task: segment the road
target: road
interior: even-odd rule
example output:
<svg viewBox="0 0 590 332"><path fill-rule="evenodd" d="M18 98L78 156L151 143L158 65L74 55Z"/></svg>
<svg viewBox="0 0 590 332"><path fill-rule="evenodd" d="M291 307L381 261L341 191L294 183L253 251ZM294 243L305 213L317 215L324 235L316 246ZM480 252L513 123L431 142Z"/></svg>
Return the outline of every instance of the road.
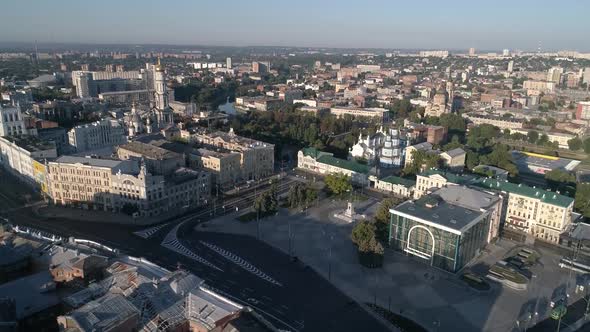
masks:
<svg viewBox="0 0 590 332"><path fill-rule="evenodd" d="M203 279L208 286L238 302L251 306L278 327L293 331L388 331L386 327L376 320L357 304L312 270L301 263L292 261L290 257L262 242L247 236L195 232L188 226L179 232L178 240L193 253L215 265L218 269L205 265L160 245L164 239L177 224L184 221L190 226L212 218L214 214L230 213L236 209L242 210L252 205L255 195L269 188L268 183L241 192L240 196L219 201L214 212L212 207L206 208L170 222L145 238L132 234L142 229L135 226L89 222L80 220L45 218L35 215L31 208L19 208L24 204L9 197L2 197L2 211L12 223L33 228L64 237L72 236L99 242L133 256L143 257L160 265L165 268L173 270L180 266ZM285 178L279 184L279 193L286 193L295 179ZM8 187L2 185L8 178L0 179L0 189ZM268 279L276 281L271 284Z"/></svg>

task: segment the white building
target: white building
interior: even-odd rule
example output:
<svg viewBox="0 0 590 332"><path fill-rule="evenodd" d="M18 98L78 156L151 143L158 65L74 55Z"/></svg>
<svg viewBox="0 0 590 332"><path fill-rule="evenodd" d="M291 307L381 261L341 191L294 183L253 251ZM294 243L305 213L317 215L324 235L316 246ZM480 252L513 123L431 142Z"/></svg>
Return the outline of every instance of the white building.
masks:
<svg viewBox="0 0 590 332"><path fill-rule="evenodd" d="M79 152L103 148L105 147L121 145L126 143L125 129L118 120L110 119L106 119L99 121L74 127L68 133L69 144L74 147Z"/></svg>
<svg viewBox="0 0 590 332"><path fill-rule="evenodd" d="M368 164L372 165L378 162L384 167L388 168L401 166L403 155L403 151L401 141L399 137L399 133L397 129L393 129L385 130L381 127L374 135L367 135L364 139L361 133L357 143L350 149L349 153L352 158L367 160Z"/></svg>
<svg viewBox="0 0 590 332"><path fill-rule="evenodd" d="M45 179L46 171L42 161L48 158L57 158L57 150L54 143L41 141L37 138L32 136L24 136L22 137L0 137L0 165L17 174L29 182L34 183L38 183L43 190L46 183Z"/></svg>
<svg viewBox="0 0 590 332"><path fill-rule="evenodd" d="M0 136L11 136L30 135L34 135L34 132L29 132L26 127L22 112L20 106L7 108L3 108L0 104Z"/></svg>

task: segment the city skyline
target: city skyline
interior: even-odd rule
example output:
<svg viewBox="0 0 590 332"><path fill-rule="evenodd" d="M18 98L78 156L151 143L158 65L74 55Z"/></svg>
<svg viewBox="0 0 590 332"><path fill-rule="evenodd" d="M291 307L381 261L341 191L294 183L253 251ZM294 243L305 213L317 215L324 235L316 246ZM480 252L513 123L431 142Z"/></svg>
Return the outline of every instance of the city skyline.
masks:
<svg viewBox="0 0 590 332"><path fill-rule="evenodd" d="M423 49L467 49L471 47L481 50L519 49L527 51L541 49L547 51L566 49L588 51L590 47L584 44L584 32L590 30L590 23L582 17L589 5L567 0L567 5L547 1L497 2L493 4L472 3L461 0L443 4L432 1L396 4L375 0L359 4L346 4L330 1L315 3L305 0L295 6L267 1L250 4L227 0L223 5L209 1L201 2L178 1L171 5L161 1L119 3L109 0L101 3L102 14L98 15L83 4L67 1L58 6L40 1L32 0L6 4L0 22L0 42L47 43L200 45L223 46L276 46L344 48ZM27 26L20 26L23 22L28 22Z"/></svg>

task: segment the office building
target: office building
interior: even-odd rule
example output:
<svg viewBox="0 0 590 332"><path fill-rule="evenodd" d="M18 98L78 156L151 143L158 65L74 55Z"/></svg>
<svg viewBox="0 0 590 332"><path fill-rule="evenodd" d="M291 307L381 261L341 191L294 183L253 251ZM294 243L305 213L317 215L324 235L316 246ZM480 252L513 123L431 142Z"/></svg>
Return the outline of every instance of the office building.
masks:
<svg viewBox="0 0 590 332"><path fill-rule="evenodd" d="M369 179L371 185L376 189L387 192L391 193L397 197L404 198L411 198L415 187L416 181L395 176L389 176L378 180L375 176L370 176Z"/></svg>
<svg viewBox="0 0 590 332"><path fill-rule="evenodd" d="M429 169L416 175L416 186L414 192L414 199L418 199L426 195L431 193L440 188L457 185L466 185L475 182L478 178L474 176L468 175L456 174L451 172L434 169Z"/></svg>
<svg viewBox="0 0 590 332"><path fill-rule="evenodd" d="M469 56L473 57L476 56L476 49L472 47L470 48L469 49Z"/></svg>
<svg viewBox="0 0 590 332"><path fill-rule="evenodd" d="M122 160L133 160L145 162L147 169L150 173L158 175L168 175L173 173L177 169L185 166L185 157L181 154L153 145L144 143L138 141L134 141L117 147L117 157Z"/></svg>
<svg viewBox="0 0 590 332"><path fill-rule="evenodd" d="M517 184L488 178L473 183L474 185L486 190L500 193L507 196L504 214L504 228L526 234L534 238L553 243L559 243L560 235L565 231L572 221L572 215L574 202L573 198L549 191L534 188L521 184Z"/></svg>
<svg viewBox="0 0 590 332"><path fill-rule="evenodd" d="M369 167L366 165L358 163L354 161L347 160L334 157L332 153L324 152L318 150L314 148L304 148L298 152L298 159L297 168L322 175L337 174L343 174L349 176L352 183L361 186L366 186L368 183Z"/></svg>
<svg viewBox="0 0 590 332"><path fill-rule="evenodd" d="M39 138L32 136L22 136L18 137L0 137L0 165L22 178L24 180L40 189L47 194L47 183L45 161L50 160L57 157L57 150L54 143L40 140Z"/></svg>
<svg viewBox="0 0 590 332"><path fill-rule="evenodd" d="M105 119L88 124L76 126L68 132L68 136L69 144L76 149L77 152L99 149L107 147L112 147L126 143L125 129L118 120L111 119Z"/></svg>
<svg viewBox="0 0 590 332"><path fill-rule="evenodd" d="M227 69L231 69L232 67L232 61L231 57L227 57L226 60L226 67Z"/></svg>
<svg viewBox="0 0 590 332"><path fill-rule="evenodd" d="M197 143L208 149L223 152L234 152L240 154L240 167L241 179L244 181L261 179L270 176L274 173L274 145L267 143L243 137L236 135L231 128L229 133L222 132L204 133L198 133L193 135L192 139Z"/></svg>
<svg viewBox="0 0 590 332"><path fill-rule="evenodd" d="M491 215L490 211L469 208L445 201L437 195L433 194L422 198L416 201L407 201L391 209L391 214L389 242L391 248L422 259L427 264L451 272L456 272L460 270L472 260L480 254L488 242L489 229Z"/></svg>
<svg viewBox="0 0 590 332"><path fill-rule="evenodd" d="M221 189L233 188L237 184L241 182L241 157L240 153L234 152L220 152L213 150L199 148L193 162L191 159L191 167L201 168L206 170L212 174L213 183Z"/></svg>

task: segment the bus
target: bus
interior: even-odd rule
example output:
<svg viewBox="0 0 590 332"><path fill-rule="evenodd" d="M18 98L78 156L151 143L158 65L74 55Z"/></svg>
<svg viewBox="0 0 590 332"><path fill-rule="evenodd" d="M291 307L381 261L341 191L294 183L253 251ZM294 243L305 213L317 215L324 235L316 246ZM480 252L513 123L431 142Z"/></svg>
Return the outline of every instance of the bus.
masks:
<svg viewBox="0 0 590 332"><path fill-rule="evenodd" d="M566 258L562 258L560 261L559 266L561 268L571 269L571 270L582 273L590 273L590 265L579 262L573 261L570 259Z"/></svg>

